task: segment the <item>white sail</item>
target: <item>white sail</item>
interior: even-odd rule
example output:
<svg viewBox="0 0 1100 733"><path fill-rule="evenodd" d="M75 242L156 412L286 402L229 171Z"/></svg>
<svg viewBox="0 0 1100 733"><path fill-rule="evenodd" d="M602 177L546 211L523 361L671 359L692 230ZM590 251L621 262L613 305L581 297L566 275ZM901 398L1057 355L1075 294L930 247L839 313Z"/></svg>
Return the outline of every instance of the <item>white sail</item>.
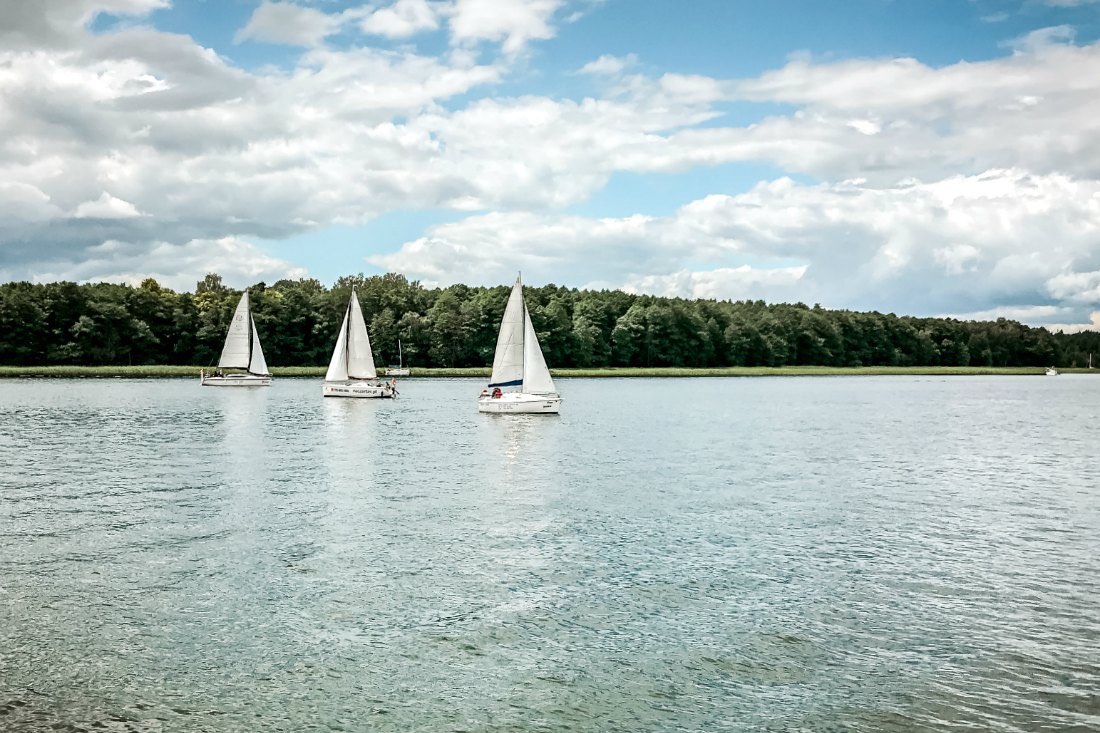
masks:
<svg viewBox="0 0 1100 733"><path fill-rule="evenodd" d="M353 289L349 309L350 320L347 330L347 367L348 377L352 379L375 379L377 375L367 329L357 296Z"/></svg>
<svg viewBox="0 0 1100 733"><path fill-rule="evenodd" d="M235 368L248 369L250 365L250 333L252 326L248 293L247 289L243 294L231 321L221 355L218 362L218 368Z"/></svg>
<svg viewBox="0 0 1100 733"><path fill-rule="evenodd" d="M254 374L263 375L269 375L269 370L262 349L254 321L250 316L252 334L252 347L251 360L248 371Z"/></svg>
<svg viewBox="0 0 1100 733"><path fill-rule="evenodd" d="M524 329L525 309L520 278L518 277L509 297L503 317L498 337L489 387L522 387L524 380Z"/></svg>
<svg viewBox="0 0 1100 733"><path fill-rule="evenodd" d="M556 393L555 386L547 366L529 315L526 308L524 309L523 379L521 392L533 394Z"/></svg>
<svg viewBox="0 0 1100 733"><path fill-rule="evenodd" d="M336 345L325 377L325 381L335 382L346 381L348 377L347 362L347 337L350 306L349 302L349 309L345 311L345 315L339 333Z"/></svg>

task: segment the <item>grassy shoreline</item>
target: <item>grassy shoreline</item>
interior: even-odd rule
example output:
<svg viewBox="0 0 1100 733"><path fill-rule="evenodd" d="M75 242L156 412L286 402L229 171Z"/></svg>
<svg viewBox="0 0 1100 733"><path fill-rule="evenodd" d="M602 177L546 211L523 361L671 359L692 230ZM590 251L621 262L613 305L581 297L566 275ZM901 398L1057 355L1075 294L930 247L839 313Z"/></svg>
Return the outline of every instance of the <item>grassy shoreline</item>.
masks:
<svg viewBox="0 0 1100 733"><path fill-rule="evenodd" d="M634 377L665 378L705 377L840 376L888 376L892 375L927 376L1044 375L1044 369L1039 367L832 367L801 366L797 367L655 368L619 368L557 369L551 370L555 377L611 378ZM0 366L0 378L198 378L200 367L184 366ZM412 368L410 378L489 377L490 369L486 368ZM275 367L271 370L276 377L322 378L326 367ZM1100 374L1100 369L1066 368L1062 373L1083 373Z"/></svg>

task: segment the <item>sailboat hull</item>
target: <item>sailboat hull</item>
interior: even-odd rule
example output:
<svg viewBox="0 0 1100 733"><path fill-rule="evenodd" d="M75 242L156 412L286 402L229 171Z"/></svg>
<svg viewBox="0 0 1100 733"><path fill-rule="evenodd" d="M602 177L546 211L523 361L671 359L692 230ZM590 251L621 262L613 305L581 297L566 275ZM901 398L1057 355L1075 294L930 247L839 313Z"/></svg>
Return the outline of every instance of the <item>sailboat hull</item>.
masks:
<svg viewBox="0 0 1100 733"><path fill-rule="evenodd" d="M409 376L410 372L409 368L393 367L384 369L384 376Z"/></svg>
<svg viewBox="0 0 1100 733"><path fill-rule="evenodd" d="M271 376L262 376L250 374L232 374L223 376L200 376L200 382L201 386L223 387L263 387L270 386L272 380Z"/></svg>
<svg viewBox="0 0 1100 733"><path fill-rule="evenodd" d="M497 398L489 397L479 397L478 407L479 412L486 413L509 414L558 414L560 410L561 397L555 394L506 393Z"/></svg>
<svg viewBox="0 0 1100 733"><path fill-rule="evenodd" d="M323 397L364 398L394 398L397 392L391 384L378 382L345 381L347 382L323 382Z"/></svg>

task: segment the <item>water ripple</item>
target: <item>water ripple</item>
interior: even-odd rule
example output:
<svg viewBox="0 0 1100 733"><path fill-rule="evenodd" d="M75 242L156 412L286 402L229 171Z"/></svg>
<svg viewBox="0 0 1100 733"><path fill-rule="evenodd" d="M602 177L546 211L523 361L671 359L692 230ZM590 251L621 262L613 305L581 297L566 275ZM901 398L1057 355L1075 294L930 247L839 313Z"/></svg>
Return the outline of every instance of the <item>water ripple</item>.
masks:
<svg viewBox="0 0 1100 733"><path fill-rule="evenodd" d="M475 413L476 381L408 381L400 400L371 404L322 400L314 380L278 380L270 390L200 390L192 380L0 380L0 729L15 731L425 730L803 731L1100 731L1100 503L1096 380L1067 376L1054 380L999 378L948 379L562 380L568 408L560 418L495 419Z"/></svg>

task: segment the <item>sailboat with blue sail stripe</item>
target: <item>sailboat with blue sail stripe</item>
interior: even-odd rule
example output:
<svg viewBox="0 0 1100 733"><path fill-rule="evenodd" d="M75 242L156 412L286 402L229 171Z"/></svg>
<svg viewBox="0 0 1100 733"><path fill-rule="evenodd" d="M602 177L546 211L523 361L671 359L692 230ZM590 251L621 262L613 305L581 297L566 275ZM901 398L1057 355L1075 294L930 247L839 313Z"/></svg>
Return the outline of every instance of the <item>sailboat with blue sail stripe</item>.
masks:
<svg viewBox="0 0 1100 733"><path fill-rule="evenodd" d="M547 366L529 315L523 296L521 279L518 274L504 312L498 337L490 381L479 397L478 408L481 413L559 414L561 400Z"/></svg>

